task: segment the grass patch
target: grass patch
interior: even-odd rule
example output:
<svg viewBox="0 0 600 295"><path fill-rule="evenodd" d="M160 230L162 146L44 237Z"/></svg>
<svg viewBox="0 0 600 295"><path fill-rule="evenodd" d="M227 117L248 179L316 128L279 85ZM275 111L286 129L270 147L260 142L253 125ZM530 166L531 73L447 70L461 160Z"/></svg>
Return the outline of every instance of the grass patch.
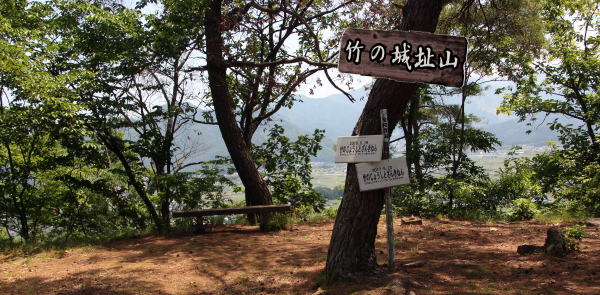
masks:
<svg viewBox="0 0 600 295"><path fill-rule="evenodd" d="M413 254L418 254L418 253L420 249L419 244L414 245L413 247L411 247L409 251Z"/></svg>
<svg viewBox="0 0 600 295"><path fill-rule="evenodd" d="M483 266L478 265L473 267L473 269L469 270L466 271L465 276L466 278L471 279L481 279L487 277L493 273L488 269Z"/></svg>
<svg viewBox="0 0 600 295"><path fill-rule="evenodd" d="M270 214L267 226L267 230L290 230L292 229L295 222L293 217L289 214L284 212L277 212Z"/></svg>
<svg viewBox="0 0 600 295"><path fill-rule="evenodd" d="M40 255L44 257L55 259L60 259L65 257L67 253L65 250L58 250L55 249L44 252L43 251Z"/></svg>
<svg viewBox="0 0 600 295"><path fill-rule="evenodd" d="M326 275L325 272L321 272L317 274L314 279L315 284L320 287L323 286L326 286L328 282L327 281ZM322 290L320 288L318 289ZM324 293L323 291L322 293Z"/></svg>

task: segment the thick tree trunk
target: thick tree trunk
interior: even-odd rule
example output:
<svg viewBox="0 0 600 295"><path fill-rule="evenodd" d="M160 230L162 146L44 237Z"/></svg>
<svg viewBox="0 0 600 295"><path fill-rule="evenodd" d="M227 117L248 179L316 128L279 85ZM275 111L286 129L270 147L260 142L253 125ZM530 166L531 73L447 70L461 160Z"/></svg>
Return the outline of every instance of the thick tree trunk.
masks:
<svg viewBox="0 0 600 295"><path fill-rule="evenodd" d="M244 190L245 202L246 206L252 206L260 204L261 203L256 201L257 196L247 190L245 192ZM247 128L241 130L244 134L244 140L246 144L249 148L252 148L252 144L251 139L253 135L254 132L250 130L252 128L246 127ZM257 214L253 213L247 213L247 217L249 225L255 225L257 221ZM250 150L251 155L252 154L252 150ZM252 132L252 134L251 134L247 132Z"/></svg>
<svg viewBox="0 0 600 295"><path fill-rule="evenodd" d="M331 281L354 272L374 270L377 266L374 245L378 222L384 201L383 196L384 190L360 192L354 164L348 164L344 195L338 211L330 243L326 266L327 281ZM397 82L384 79L378 79L373 86L366 105L353 131L353 135L368 135L381 134L379 116L380 109L388 109L390 133L398 122L410 98L415 92L418 86L417 84ZM409 30L434 32L444 1L440 0L425 1L421 0L409 0L403 9L402 30Z"/></svg>
<svg viewBox="0 0 600 295"><path fill-rule="evenodd" d="M170 199L168 180L166 179L167 173L165 173L165 166L161 160L154 157L153 162L156 168L154 188L159 195L162 195L160 199L160 203L159 210L162 227L166 230L170 229L170 209L171 197Z"/></svg>
<svg viewBox="0 0 600 295"><path fill-rule="evenodd" d="M250 148L244 140L242 131L237 124L234 108L227 84L226 67L222 51L224 42L221 33L220 23L222 23L221 10L221 0L214 0L207 11L205 25L207 60L207 70L209 78L209 84L211 91L216 116L221 133L235 167L248 195L252 195L256 205L265 205L272 204L272 198L267 186L258 171L252 157Z"/></svg>
<svg viewBox="0 0 600 295"><path fill-rule="evenodd" d="M247 190L243 193L245 193L245 200L246 206L252 206L256 205L255 203L253 194ZM256 214L254 213L247 213L247 215L248 223L251 225L255 225L257 220Z"/></svg>
<svg viewBox="0 0 600 295"><path fill-rule="evenodd" d="M162 225L165 230L169 230L170 228L170 200L166 195L165 198L162 200L160 209Z"/></svg>

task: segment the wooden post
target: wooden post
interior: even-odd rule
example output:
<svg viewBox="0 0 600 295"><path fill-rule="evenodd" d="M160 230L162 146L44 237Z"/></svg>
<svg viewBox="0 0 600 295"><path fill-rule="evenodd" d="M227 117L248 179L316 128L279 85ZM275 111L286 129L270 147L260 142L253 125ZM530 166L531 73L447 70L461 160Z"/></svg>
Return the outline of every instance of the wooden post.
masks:
<svg viewBox="0 0 600 295"><path fill-rule="evenodd" d="M385 188L384 192L386 215L387 242L388 246L388 268L390 272L395 270L394 264L395 258L395 242L393 224L393 214L390 188ZM381 126L381 130L384 137L383 142L383 146L382 159L387 159L390 157L389 152L389 141L388 122L387 109L381 109L380 112Z"/></svg>
<svg viewBox="0 0 600 295"><path fill-rule="evenodd" d="M203 216L198 216L195 218L196 222L195 233L199 234L204 233L206 232L203 222Z"/></svg>

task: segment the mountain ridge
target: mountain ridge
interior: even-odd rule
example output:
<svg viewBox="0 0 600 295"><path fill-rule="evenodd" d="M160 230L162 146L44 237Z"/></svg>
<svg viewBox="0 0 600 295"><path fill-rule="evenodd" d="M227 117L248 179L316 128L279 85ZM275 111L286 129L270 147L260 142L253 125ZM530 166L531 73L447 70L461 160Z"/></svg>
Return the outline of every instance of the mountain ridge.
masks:
<svg viewBox="0 0 600 295"><path fill-rule="evenodd" d="M349 136L364 107L366 100L357 99L353 104L343 93L320 98L315 98L297 94L298 101L290 109L286 108L281 110L273 116L272 120L260 127L255 134L253 142L259 144L266 140L269 128L275 124L283 125L285 131L285 135L293 139L302 134L312 134L315 129L325 129L325 136L322 142L323 148L313 160L325 162L333 162L335 155L333 148L338 136ZM556 141L558 136L544 124L527 126L526 122L519 122L515 116L495 114L495 108L500 104L502 97L486 90L482 95L470 98L466 106L466 112L482 118L482 122L476 123L475 127L494 133L503 144L502 148L509 148L514 145L525 145L542 146L547 144L549 140ZM209 160L218 155L224 156L228 153L217 126L201 125L195 129L200 133L198 138L203 144L205 148L202 153L193 157L195 161ZM352 92L353 96L357 98L364 96L367 91L363 88ZM449 98L447 102L454 103L455 98ZM527 130L532 130L528 135Z"/></svg>

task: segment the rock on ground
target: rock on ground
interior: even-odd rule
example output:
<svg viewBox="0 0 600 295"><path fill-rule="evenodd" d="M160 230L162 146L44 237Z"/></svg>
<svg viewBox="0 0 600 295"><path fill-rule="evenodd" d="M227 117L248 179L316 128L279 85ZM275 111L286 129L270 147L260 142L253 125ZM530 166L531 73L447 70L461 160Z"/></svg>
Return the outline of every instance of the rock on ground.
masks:
<svg viewBox="0 0 600 295"><path fill-rule="evenodd" d="M405 225L422 225L422 220L421 218L410 216L412 217L402 217L401 219L402 223L400 224Z"/></svg>
<svg viewBox="0 0 600 295"><path fill-rule="evenodd" d="M547 237L544 246L546 254L551 255L557 257L564 257L568 252L566 243L565 238L562 232L559 228L555 227L550 227L547 232Z"/></svg>
<svg viewBox="0 0 600 295"><path fill-rule="evenodd" d="M585 225L590 226L596 227L600 227L600 218L590 218L584 222Z"/></svg>
<svg viewBox="0 0 600 295"><path fill-rule="evenodd" d="M545 248L543 246L529 245L519 245L517 249L517 253L521 255L525 255L532 254L538 252L544 252Z"/></svg>

